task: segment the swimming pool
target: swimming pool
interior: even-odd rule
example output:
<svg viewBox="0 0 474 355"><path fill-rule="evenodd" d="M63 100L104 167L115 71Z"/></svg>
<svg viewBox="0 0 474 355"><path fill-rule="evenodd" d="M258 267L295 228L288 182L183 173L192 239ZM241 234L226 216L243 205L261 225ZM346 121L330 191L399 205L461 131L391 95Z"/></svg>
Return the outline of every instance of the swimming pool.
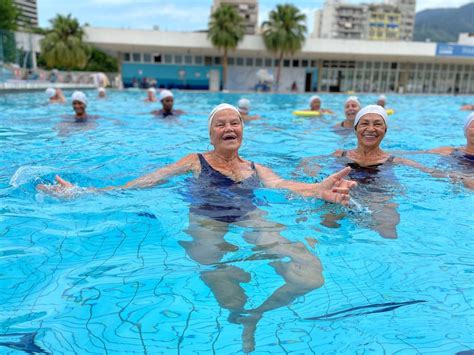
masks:
<svg viewBox="0 0 474 355"><path fill-rule="evenodd" d="M143 103L144 92L110 92L107 101L90 100L88 112L102 116L95 125L80 129L65 126L62 115L71 113L70 105L44 106L44 93L0 95L0 134L2 148L0 158L1 217L0 242L0 353L182 353L241 353L244 314L239 322L229 317L229 311L221 307L201 276L216 267L193 262L179 242L188 240L188 203L182 192L188 179L180 176L152 189L81 195L74 199L60 200L35 192L35 185L59 174L81 186L104 186L123 183L191 153L209 150L206 115L214 105L224 101L234 103L243 95L252 101L252 111L266 118L246 124L241 156L271 167L283 177L312 181L295 170L303 157L329 154L338 149L355 147L355 136L336 134L331 126L342 119L345 95L322 95L323 105L336 111L337 117L318 119L293 118L292 110L307 107L309 95L223 94L176 92L175 107L191 113L175 121L164 121L147 114L158 105ZM384 239L370 225L371 213L365 210L349 212L335 224L324 223L323 216L330 212L340 213L344 208L296 197L283 191L259 189L258 196L267 219L283 226L283 236L290 242L300 242L322 263L324 283L289 304L264 313L255 330L255 353L281 353L322 354L345 353L451 354L473 349L473 273L472 250L474 194L463 187L426 175L414 169L395 168L396 181L388 189L400 216L397 239ZM468 97L418 96L390 96L388 105L396 110L382 146L387 150L412 150L463 144L462 123L466 113L457 109ZM282 279L253 245L243 241L244 227L232 226L225 241L240 247L225 254L221 264L240 268L252 276L241 285L247 295L246 309L258 307L283 284ZM444 166L435 156L418 155L409 157L430 166ZM331 172L331 159L322 157L323 174ZM376 95L360 95L363 105L375 102Z"/></svg>

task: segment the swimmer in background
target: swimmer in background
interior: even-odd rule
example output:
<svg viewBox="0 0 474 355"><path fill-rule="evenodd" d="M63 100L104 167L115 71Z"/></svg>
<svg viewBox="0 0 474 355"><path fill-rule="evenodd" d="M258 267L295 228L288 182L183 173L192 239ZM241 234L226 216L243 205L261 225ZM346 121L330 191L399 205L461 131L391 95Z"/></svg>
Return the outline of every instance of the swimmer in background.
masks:
<svg viewBox="0 0 474 355"><path fill-rule="evenodd" d="M97 89L98 93L98 98L102 98L100 99L106 98L106 89L104 87L100 87Z"/></svg>
<svg viewBox="0 0 474 355"><path fill-rule="evenodd" d="M474 111L474 103L473 105L467 104L463 105L460 108L460 110L471 111L471 110Z"/></svg>
<svg viewBox="0 0 474 355"><path fill-rule="evenodd" d="M463 176L463 182L465 186L471 189L474 189L474 112L467 116L463 127L464 135L466 139L466 146L454 147L448 146L436 148L419 152L417 153L422 153L435 154L449 158L450 158L457 163L453 166L458 172L458 174ZM453 176L454 180L457 177Z"/></svg>
<svg viewBox="0 0 474 355"><path fill-rule="evenodd" d="M361 109L361 105L359 99L355 96L351 96L346 99L344 106L345 120L339 123L334 126L336 128L341 128L353 130L354 128L354 122L357 114L360 110Z"/></svg>
<svg viewBox="0 0 474 355"><path fill-rule="evenodd" d="M72 105L74 112L73 121L70 121L71 115L64 116L70 120L64 122L60 122L57 127L59 136L66 136L73 132L80 131L84 131L91 130L97 128L97 124L95 119L99 117L95 115L93 116L87 114L86 109L88 103L86 95L80 91L75 91L72 95Z"/></svg>
<svg viewBox="0 0 474 355"><path fill-rule="evenodd" d="M165 118L169 116L178 116L185 113L181 110L177 110L173 109L174 101L174 96L172 92L168 90L165 89L160 92L160 101L163 107L159 110L155 110L151 112L153 115L158 116Z"/></svg>
<svg viewBox="0 0 474 355"><path fill-rule="evenodd" d="M321 108L321 98L317 95L315 95L311 97L309 101L310 109L308 110L302 110L305 111L313 111L318 112L321 114L334 114L334 112L333 111L329 109L325 109Z"/></svg>
<svg viewBox="0 0 474 355"><path fill-rule="evenodd" d="M140 189L153 187L174 176L186 174L193 175L188 181L186 196L189 201L189 225L187 230L190 240L178 241L189 257L202 266L200 278L211 290L220 306L229 312L228 321L243 326L242 338L244 353L255 349L255 334L258 322L268 312L289 306L297 299L303 299L306 294L322 286L324 282L320 260L301 242L296 242L286 239L284 235L285 226L269 219L266 212L257 206L255 192L261 187L289 190L301 196L312 197L346 205L349 200L349 191L356 183L343 179L351 170L347 167L316 184L304 183L281 178L269 168L242 158L239 154L243 139L244 122L236 107L226 104L219 104L209 114L207 127L213 151L190 154L176 162L139 177L121 186L112 186L89 190L93 192L121 189ZM257 271L251 260L268 260L268 264L282 279L279 287L271 290L257 307L248 301L248 292L242 285L252 281L252 274ZM226 261L226 256L243 247L229 242L224 238L234 225L243 229L242 236L245 242L255 246L245 264ZM37 189L59 196L69 196L74 190L74 185L57 176L57 185L38 185Z"/></svg>
<svg viewBox="0 0 474 355"><path fill-rule="evenodd" d="M415 168L436 178L443 178L450 177L463 178L464 176L457 172L446 172L426 167L419 163L408 159L397 157L381 149L380 145L385 136L388 126L388 115L383 107L376 105L370 105L365 107L358 112L354 122L354 128L357 139L357 148L352 150L338 150L332 154L336 161L352 168L349 178L357 182L360 187L353 192L372 212L373 229L385 238L393 239L398 237L396 229L400 219L397 209L398 205L390 200L395 196L391 193L396 179L393 169L395 165L404 165ZM310 176L316 176L320 167L316 164L322 157L310 157L303 160L299 167L305 173ZM327 219L333 222L345 215L327 215ZM341 168L337 166L332 168Z"/></svg>
<svg viewBox="0 0 474 355"><path fill-rule="evenodd" d="M45 91L48 98L48 103L52 104L55 103L64 103L67 101L66 100L62 91L60 88L49 88Z"/></svg>
<svg viewBox="0 0 474 355"><path fill-rule="evenodd" d="M253 115L255 116L249 115L250 103L249 99L242 98L238 101L238 109L244 122L247 121L257 120L261 118L259 115Z"/></svg>
<svg viewBox="0 0 474 355"><path fill-rule="evenodd" d="M379 96L377 101L376 104L377 105L383 107L384 109L386 104L387 98L387 97L383 94Z"/></svg>
<svg viewBox="0 0 474 355"><path fill-rule="evenodd" d="M147 89L147 97L143 100L146 102L156 102L158 101L156 97L156 89L151 87L152 88Z"/></svg>

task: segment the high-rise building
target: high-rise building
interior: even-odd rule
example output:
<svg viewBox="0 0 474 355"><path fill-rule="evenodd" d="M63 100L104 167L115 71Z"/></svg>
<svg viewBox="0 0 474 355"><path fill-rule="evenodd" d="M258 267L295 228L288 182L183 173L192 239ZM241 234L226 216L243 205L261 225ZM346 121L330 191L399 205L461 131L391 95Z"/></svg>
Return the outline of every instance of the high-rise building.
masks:
<svg viewBox="0 0 474 355"><path fill-rule="evenodd" d="M20 28L31 27L38 27L38 23L37 0L14 0L14 4L20 11L20 15L18 21L18 25Z"/></svg>
<svg viewBox="0 0 474 355"><path fill-rule="evenodd" d="M401 15L400 34L400 40L407 41L412 41L413 37L415 23L416 7L416 0L390 0L390 3L395 6L399 9Z"/></svg>
<svg viewBox="0 0 474 355"><path fill-rule="evenodd" d="M378 40L398 40L411 41L413 36L416 0L386 0L385 3L379 3L369 4L365 3L356 5L347 3L340 0L326 0L323 9L316 11L315 16L314 29L311 36L318 38L361 39Z"/></svg>
<svg viewBox="0 0 474 355"><path fill-rule="evenodd" d="M213 12L222 4L227 4L233 6L244 19L245 21L245 34L256 34L258 27L258 0L213 0L213 5L211 11Z"/></svg>
<svg viewBox="0 0 474 355"><path fill-rule="evenodd" d="M395 6L388 4L374 4L368 6L368 34L367 39L372 40L397 40L401 39L401 34L400 30L401 26L401 14L399 9Z"/></svg>

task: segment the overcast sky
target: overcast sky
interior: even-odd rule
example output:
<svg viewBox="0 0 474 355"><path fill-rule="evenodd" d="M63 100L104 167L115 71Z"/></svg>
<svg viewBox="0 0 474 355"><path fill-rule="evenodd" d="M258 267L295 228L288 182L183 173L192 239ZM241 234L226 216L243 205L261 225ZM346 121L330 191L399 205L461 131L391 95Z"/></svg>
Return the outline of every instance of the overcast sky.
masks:
<svg viewBox="0 0 474 355"><path fill-rule="evenodd" d="M40 27L49 27L49 20L57 14L70 14L74 17L78 18L81 24L87 23L94 27L150 29L157 25L161 30L176 31L189 31L206 29L212 0L174 0L170 1L160 0L84 0L76 1L54 0L37 0ZM314 17L314 11L322 7L324 0L284 0L280 1L270 0L259 0L259 21L261 22L267 18L267 13L278 4L285 3L292 3L307 15L308 32L312 32ZM447 7L457 7L473 1L461 0L417 0L417 12L428 8ZM372 2L369 0L352 0L351 3Z"/></svg>

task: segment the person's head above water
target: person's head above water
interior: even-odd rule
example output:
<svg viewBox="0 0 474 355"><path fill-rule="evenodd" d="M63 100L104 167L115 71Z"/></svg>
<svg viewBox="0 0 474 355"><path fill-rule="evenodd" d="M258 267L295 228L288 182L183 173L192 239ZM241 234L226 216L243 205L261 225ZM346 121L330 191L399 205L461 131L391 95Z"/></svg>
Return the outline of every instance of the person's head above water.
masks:
<svg viewBox="0 0 474 355"><path fill-rule="evenodd" d="M86 116L87 97L86 96L83 92L79 91L75 91L72 95L71 100L72 98L72 105L77 118L82 118Z"/></svg>
<svg viewBox="0 0 474 355"><path fill-rule="evenodd" d="M388 127L388 117L384 108L378 105L368 105L361 109L357 114L354 123L354 127L359 146L378 147L383 139Z"/></svg>
<svg viewBox="0 0 474 355"><path fill-rule="evenodd" d="M474 112L467 116L467 117L464 124L464 134L469 144L470 143L474 143Z"/></svg>
<svg viewBox="0 0 474 355"><path fill-rule="evenodd" d="M243 126L244 128L243 120L239 111L236 107L226 103L222 103L214 108L209 115L208 120L208 126L211 143L215 148L215 150L233 150L237 151L241 145L243 137Z"/></svg>
<svg viewBox="0 0 474 355"><path fill-rule="evenodd" d="M152 87L151 87L147 89L147 100L151 101L155 101L156 99L156 89Z"/></svg>
<svg viewBox="0 0 474 355"><path fill-rule="evenodd" d="M384 107L385 107L386 102L387 100L386 96L382 94L382 95L379 96L377 101L377 105Z"/></svg>
<svg viewBox="0 0 474 355"><path fill-rule="evenodd" d="M48 99L52 99L55 95L56 94L56 90L54 88L50 87L45 90L45 93Z"/></svg>
<svg viewBox="0 0 474 355"><path fill-rule="evenodd" d="M355 96L351 96L346 99L344 106L345 115L346 119L350 121L354 121L357 114L361 108L361 105L359 99Z"/></svg>
<svg viewBox="0 0 474 355"><path fill-rule="evenodd" d="M249 112L250 106L250 102L249 100L245 98L241 98L238 102L238 110L243 114L248 114Z"/></svg>
<svg viewBox="0 0 474 355"><path fill-rule="evenodd" d="M310 99L309 101L310 109L313 111L319 111L321 108L321 98L317 95L313 95Z"/></svg>
<svg viewBox="0 0 474 355"><path fill-rule="evenodd" d="M160 92L159 99L162 104L163 110L166 111L171 111L173 108L174 100L174 96L172 92L168 90L165 89Z"/></svg>
<svg viewBox="0 0 474 355"><path fill-rule="evenodd" d="M97 91L98 91L98 97L102 98L106 97L106 89L103 87L99 87Z"/></svg>

